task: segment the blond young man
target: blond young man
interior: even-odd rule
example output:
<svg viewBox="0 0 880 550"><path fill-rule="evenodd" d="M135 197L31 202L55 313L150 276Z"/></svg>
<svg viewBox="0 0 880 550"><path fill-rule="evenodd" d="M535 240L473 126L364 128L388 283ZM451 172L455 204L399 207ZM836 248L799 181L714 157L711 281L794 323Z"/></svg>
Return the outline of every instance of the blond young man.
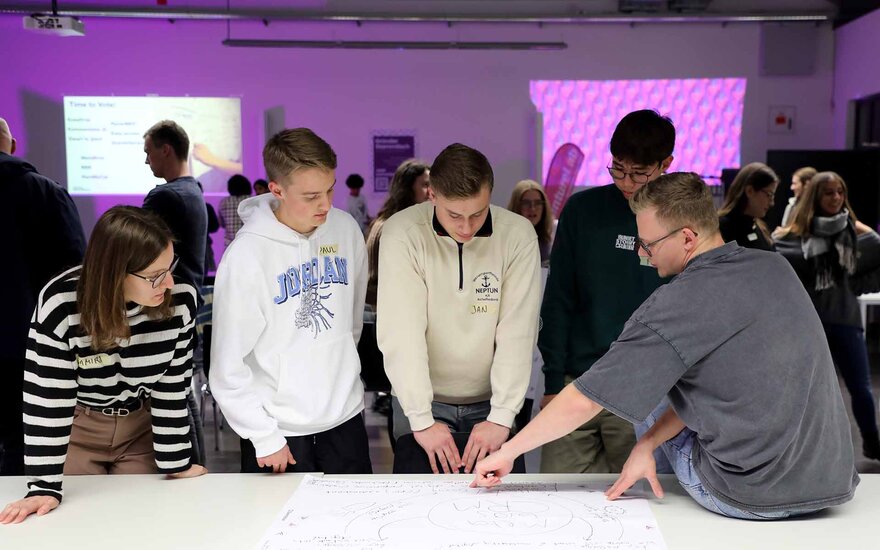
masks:
<svg viewBox="0 0 880 550"><path fill-rule="evenodd" d="M682 486L702 506L715 513L741 519L778 519L809 513L851 500L859 480L855 470L849 423L821 323L797 276L780 255L722 242L710 190L695 173L675 173L659 177L636 192L629 202L637 218L639 254L657 268L660 276L676 276L670 283L659 288L636 310L611 348L592 368L563 390L527 427L495 454L477 465L474 486L494 486L509 472L514 456L566 434L605 409L632 422L648 421L652 425L633 449L616 483L605 492L612 501L640 479L647 478L658 498L664 494L655 472L654 450L661 447ZM656 405L666 395L672 404L658 419ZM780 323L781 317L797 322Z"/></svg>
<svg viewBox="0 0 880 550"><path fill-rule="evenodd" d="M499 448L508 438L512 424L523 403L530 376L532 351L536 340L540 294L540 259L536 233L526 218L490 204L494 173L484 154L462 144L452 144L442 151L430 168L432 199L399 212L385 222L379 256L379 278L377 308L378 342L393 390L392 409L395 440L410 432L427 455L433 472L471 472L476 460ZM460 454L451 432L469 433L467 444Z"/></svg>
<svg viewBox="0 0 880 550"><path fill-rule="evenodd" d="M242 202L238 212L245 223L225 253L217 273L213 306L214 340L211 377L212 389L231 427L242 437L242 472L322 471L328 473L371 473L368 443L362 414L364 395L356 346L361 334L367 276L366 249L360 228L350 215L332 207L337 161L331 146L307 128L287 129L270 138L262 153L271 192Z"/></svg>

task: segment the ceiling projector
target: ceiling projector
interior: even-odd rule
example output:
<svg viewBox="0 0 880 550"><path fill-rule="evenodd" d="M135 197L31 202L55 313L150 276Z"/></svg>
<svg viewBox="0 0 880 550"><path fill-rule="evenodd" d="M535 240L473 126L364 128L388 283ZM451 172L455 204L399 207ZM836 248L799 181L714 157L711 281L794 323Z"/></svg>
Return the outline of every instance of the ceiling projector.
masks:
<svg viewBox="0 0 880 550"><path fill-rule="evenodd" d="M42 33L60 36L83 36L85 35L83 22L76 18L68 16L48 15L32 15L23 17L23 27L27 30L31 30Z"/></svg>

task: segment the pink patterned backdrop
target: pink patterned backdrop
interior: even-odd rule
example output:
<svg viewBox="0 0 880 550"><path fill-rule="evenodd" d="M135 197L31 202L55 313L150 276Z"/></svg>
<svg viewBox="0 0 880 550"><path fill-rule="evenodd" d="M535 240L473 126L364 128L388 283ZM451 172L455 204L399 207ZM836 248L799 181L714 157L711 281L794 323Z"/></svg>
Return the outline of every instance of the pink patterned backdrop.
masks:
<svg viewBox="0 0 880 550"><path fill-rule="evenodd" d="M705 176L720 176L722 168L738 167L740 163L740 144L746 79L736 78L717 79L620 80L606 81L530 81L530 98L543 117L542 177L545 177L553 155L561 145L570 142L581 148L586 157L575 181L575 186L602 185L612 182L605 168L610 163L609 142L615 126L624 115L634 110L651 108L672 119L677 133L672 171L692 171ZM707 183L716 185L720 181L709 179Z"/></svg>

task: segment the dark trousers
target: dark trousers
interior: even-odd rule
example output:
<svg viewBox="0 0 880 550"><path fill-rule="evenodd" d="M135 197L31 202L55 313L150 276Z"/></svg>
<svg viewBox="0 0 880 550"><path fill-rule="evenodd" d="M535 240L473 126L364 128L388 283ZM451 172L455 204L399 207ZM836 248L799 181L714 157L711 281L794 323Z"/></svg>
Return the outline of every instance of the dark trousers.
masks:
<svg viewBox="0 0 880 550"><path fill-rule="evenodd" d="M870 370L866 346L862 329L858 327L832 324L825 324L824 327L832 357L843 379L850 396L854 418L864 441L877 441L878 435L878 426L876 418L876 409L871 389Z"/></svg>
<svg viewBox="0 0 880 550"><path fill-rule="evenodd" d="M525 398L521 411L515 416L514 425L517 432L521 431L530 421L534 403L533 399Z"/></svg>
<svg viewBox="0 0 880 550"><path fill-rule="evenodd" d="M2 372L2 381L0 381L0 476L19 476L24 475L24 466L23 423L22 416L23 394L22 388L24 365L23 357L21 361L7 360L0 360L0 372Z"/></svg>
<svg viewBox="0 0 880 550"><path fill-rule="evenodd" d="M335 428L312 435L286 437L288 447L296 461L295 465L287 465L285 472L322 472L328 474L372 474L368 440L362 412ZM271 473L272 469L258 467L254 446L249 440L241 439L241 473Z"/></svg>

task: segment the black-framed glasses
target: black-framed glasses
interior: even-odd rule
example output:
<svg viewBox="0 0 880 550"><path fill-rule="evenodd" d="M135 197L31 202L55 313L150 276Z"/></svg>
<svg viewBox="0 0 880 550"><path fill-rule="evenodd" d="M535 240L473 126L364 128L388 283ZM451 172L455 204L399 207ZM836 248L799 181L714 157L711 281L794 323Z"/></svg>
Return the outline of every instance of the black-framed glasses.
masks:
<svg viewBox="0 0 880 550"><path fill-rule="evenodd" d="M640 248L645 251L645 252L648 257L652 257L652 253L651 248L662 241L674 235L678 232L686 228L686 226L682 226L657 239L653 241L647 243L639 237L637 237L637 241ZM694 237L699 235L694 231Z"/></svg>
<svg viewBox="0 0 880 550"><path fill-rule="evenodd" d="M647 183L652 175L661 167L662 163L661 161L651 172L647 173L627 171L617 168L612 165L607 166L607 169L612 179L619 181L624 179L628 175L632 182L639 184Z"/></svg>
<svg viewBox="0 0 880 550"><path fill-rule="evenodd" d="M129 273L129 274L144 280L150 283L154 289L159 287L162 283L167 275L173 271L176 267L179 261L179 257L175 254L171 266L167 269L156 275L152 277L143 276L136 273Z"/></svg>

